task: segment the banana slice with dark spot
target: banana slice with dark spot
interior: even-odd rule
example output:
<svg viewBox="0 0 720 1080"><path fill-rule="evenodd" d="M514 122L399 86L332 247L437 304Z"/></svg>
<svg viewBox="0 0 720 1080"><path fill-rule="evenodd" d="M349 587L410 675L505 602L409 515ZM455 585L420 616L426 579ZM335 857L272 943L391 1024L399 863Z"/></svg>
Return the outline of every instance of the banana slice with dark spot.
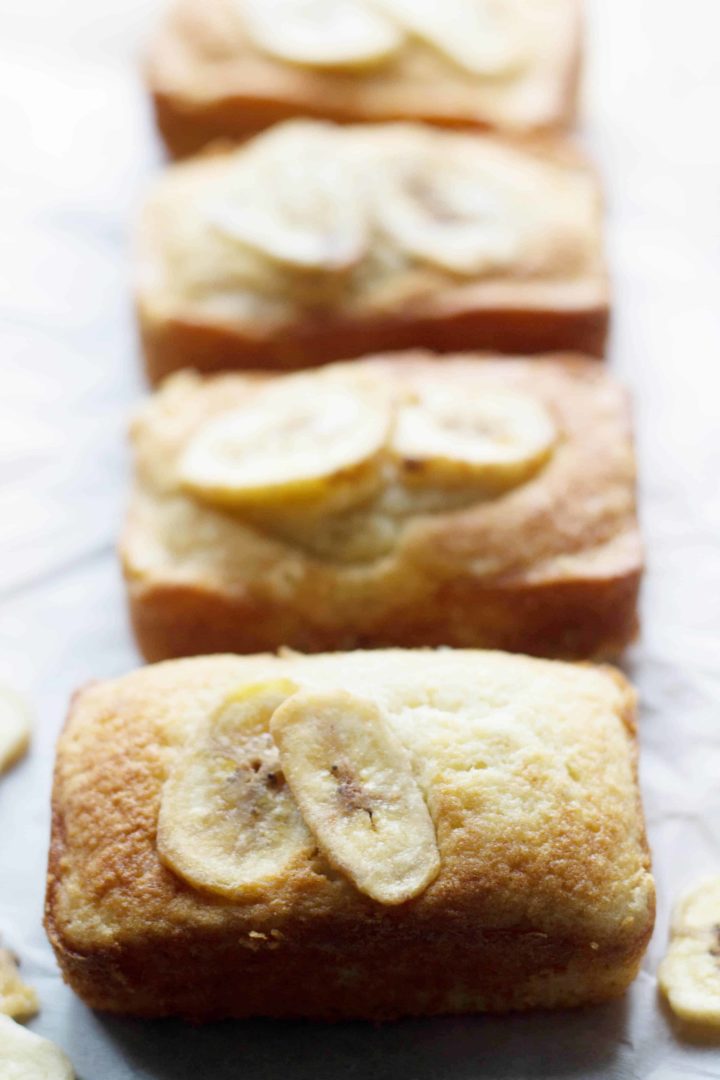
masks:
<svg viewBox="0 0 720 1080"><path fill-rule="evenodd" d="M433 823L412 769L407 753L374 704L343 691L321 692L300 691L275 711L270 729L279 748L282 769L307 824L328 861L347 876L361 892L386 905L398 905L422 893L439 872L440 860Z"/></svg>
<svg viewBox="0 0 720 1080"><path fill-rule="evenodd" d="M272 712L297 690L290 680L281 679L244 687L228 699L196 739L182 752L162 791L157 837L158 852L164 864L195 888L238 899L264 887L310 856L316 847L285 781L276 746L268 729Z"/></svg>
<svg viewBox="0 0 720 1080"><path fill-rule="evenodd" d="M720 875L705 880L684 895L675 907L671 927L671 938L668 951L659 969L659 984L674 1013L686 1022L720 1029Z"/></svg>

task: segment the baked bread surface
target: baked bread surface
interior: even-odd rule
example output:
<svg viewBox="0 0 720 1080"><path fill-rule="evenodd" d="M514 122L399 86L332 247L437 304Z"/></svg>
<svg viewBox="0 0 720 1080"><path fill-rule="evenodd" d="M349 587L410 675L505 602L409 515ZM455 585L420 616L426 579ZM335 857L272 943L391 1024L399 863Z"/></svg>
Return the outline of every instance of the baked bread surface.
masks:
<svg viewBox="0 0 720 1080"><path fill-rule="evenodd" d="M431 510L411 501L402 509L406 491L392 489L347 510L313 517L276 516L262 519L211 505L184 491L177 466L190 438L206 420L246 401L268 380L288 377L229 375L205 378L186 373L174 377L136 416L132 435L136 458L136 481L121 549L134 626L141 650L151 660L218 651L257 652L285 645L311 652L356 647L438 645L485 647L571 658L614 655L634 636L642 557L635 507L635 466L625 392L592 361L572 356L528 360L479 357L442 359L416 353L333 366L301 377L305 379L373 378L388 393L409 394L415 386L449 388L469 397L510 390L542 403L557 426L558 438L549 460L525 482L492 496L473 489L435 490Z"/></svg>
<svg viewBox="0 0 720 1080"><path fill-rule="evenodd" d="M421 346L445 352L482 348L521 353L573 348L602 357L609 316L609 294L602 240L602 208L597 179L574 147L558 139L511 145L492 138L400 124L343 127L295 120L231 152L220 152L170 168L152 189L141 218L138 236L137 306L148 373L153 382L178 369L301 368L374 352ZM351 269L326 266L313 273L284 265L242 242L232 232L232 213L271 214L283 229L281 197L267 205L273 179L246 179L252 169L267 168L269 177L289 176L292 191L317 181L305 174L320 161L333 175L333 195L346 213L367 216L366 246ZM474 228L472 213L487 214L488 256L473 269L451 269L403 242L386 219L397 203L398 184L404 200L408 193L431 231L469 212L468 233ZM476 187L476 210L468 210L469 187Z"/></svg>
<svg viewBox="0 0 720 1080"><path fill-rule="evenodd" d="M399 54L372 69L341 72L285 63L255 48L245 29L238 0L182 0L175 4L153 43L145 71L162 134L172 154L187 156L217 138L242 138L292 116L311 116L342 121L420 120L440 125L494 128L518 133L560 127L571 122L575 114L580 63L580 0L503 0L519 26L524 40L522 63L490 77L466 71L418 39L409 39Z"/></svg>
<svg viewBox="0 0 720 1080"><path fill-rule="evenodd" d="M86 1002L94 1008L140 1015L368 1017L571 1005L603 1000L621 993L635 974L653 924L654 895L635 774L634 693L618 672L493 653L440 651L199 658L156 665L112 681L89 686L75 697L59 746L55 777L46 925L65 977ZM419 897L391 909L363 895L316 852L241 903L198 892L161 864L154 844L162 786L180 751L211 712L242 685L281 675L316 691L344 689L374 701L405 747L434 822L441 861L440 873Z"/></svg>

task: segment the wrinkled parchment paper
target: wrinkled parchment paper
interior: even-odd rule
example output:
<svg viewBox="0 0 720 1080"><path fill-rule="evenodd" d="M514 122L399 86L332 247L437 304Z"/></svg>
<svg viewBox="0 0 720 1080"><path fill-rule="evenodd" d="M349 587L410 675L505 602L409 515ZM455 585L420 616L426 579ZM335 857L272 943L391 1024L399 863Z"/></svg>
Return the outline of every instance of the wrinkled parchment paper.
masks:
<svg viewBox="0 0 720 1080"><path fill-rule="evenodd" d="M124 434L128 412L143 391L129 301L128 234L142 190L160 160L136 69L137 57L158 13L153 0L1 0L0 13L0 677L30 696L37 716L32 755L0 783L0 932L23 959L23 974L39 989L43 1009L31 1027L61 1044L72 1057L80 1080L270 1078L292 1076L294 1080L480 1080L720 1077L720 1047L682 1042L656 997L655 972L665 944L671 898L698 875L720 870L720 6L716 0L596 0L591 4L589 70L584 132L608 182L609 249L614 271L617 310L611 364L635 392L641 471L642 516L649 552L642 639L626 662L641 691L642 781L659 891L659 924L642 974L624 1001L589 1010L550 1015L411 1021L388 1026L239 1023L199 1028L111 1019L91 1014L62 984L40 924L48 827L48 800L53 748L71 690L89 679L119 674L138 664L127 626L114 550L128 473Z"/></svg>

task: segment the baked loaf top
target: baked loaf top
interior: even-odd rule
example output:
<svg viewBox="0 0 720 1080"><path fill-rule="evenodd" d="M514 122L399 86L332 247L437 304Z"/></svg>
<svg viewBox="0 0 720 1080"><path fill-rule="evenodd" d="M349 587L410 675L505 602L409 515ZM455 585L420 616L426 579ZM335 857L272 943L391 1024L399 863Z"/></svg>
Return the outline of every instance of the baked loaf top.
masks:
<svg viewBox="0 0 720 1080"><path fill-rule="evenodd" d="M446 122L476 123L522 131L562 123L572 115L576 71L579 63L580 5L576 0L451 0L439 6L435 0L330 0L312 5L291 0L182 0L174 9L153 50L147 75L154 91L184 100L188 111L216 101L243 102L281 101L301 113L372 120L415 117Z"/></svg>
<svg viewBox="0 0 720 1080"><path fill-rule="evenodd" d="M625 391L591 360L569 357L535 359L435 358L421 352L335 365L291 376L220 375L204 379L189 372L174 376L141 408L132 427L137 477L123 547L125 570L131 581L199 584L213 591L250 587L260 596L352 622L356 615L425 596L429 582L460 577L502 585L603 577L638 569L641 557L635 509L635 468Z"/></svg>
<svg viewBox="0 0 720 1080"><path fill-rule="evenodd" d="M232 152L219 153L171 167L154 187L142 216L139 238L139 294L143 316L231 326L251 337L299 320L322 318L324 312L355 319L401 314L406 317L512 303L519 285L532 287L535 304L543 300L542 289L562 289L566 304L596 303L606 284L601 234L601 203L596 177L568 144L556 141L520 147L485 136L461 134L409 124L339 127L327 123L297 120L282 124Z"/></svg>
<svg viewBox="0 0 720 1080"><path fill-rule="evenodd" d="M208 657L154 665L113 681L91 685L76 696L58 751L53 799L54 825L49 875L48 924L52 938L66 949L85 952L142 941L148 948L167 935L218 931L255 948L289 935L312 945L331 921L362 933L363 925L388 917L430 929L448 919L468 919L473 928L535 932L601 949L629 947L647 933L653 911L653 888L635 775L634 694L623 677L612 669L570 665L490 652L442 650L361 652L314 656ZM398 864L393 836L383 831L388 821L402 834L401 850L418 846L423 880ZM295 728L295 746L287 743L299 710L310 729ZM245 708L260 697L265 712Z"/></svg>

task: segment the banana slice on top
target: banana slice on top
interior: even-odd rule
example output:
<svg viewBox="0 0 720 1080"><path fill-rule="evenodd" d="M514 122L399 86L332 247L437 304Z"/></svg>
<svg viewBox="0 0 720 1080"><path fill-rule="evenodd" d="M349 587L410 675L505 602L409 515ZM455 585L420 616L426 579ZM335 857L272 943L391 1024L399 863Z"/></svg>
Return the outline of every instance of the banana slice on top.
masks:
<svg viewBox="0 0 720 1080"><path fill-rule="evenodd" d="M669 949L659 969L659 984L675 1014L686 1022L713 1027L720 1027L720 875L702 882L683 897L676 906L673 916Z"/></svg>
<svg viewBox="0 0 720 1080"><path fill-rule="evenodd" d="M378 9L396 20L399 25L443 54L452 62L469 73L486 77L505 76L515 71L524 61L526 53L520 28L511 16L506 4L492 0L385 0L371 0Z"/></svg>
<svg viewBox="0 0 720 1080"><path fill-rule="evenodd" d="M222 414L203 425L186 448L179 465L181 483L194 494L221 505L242 506L320 500L335 507L361 499L378 481L380 455L388 444L393 415L390 401L368 384L356 379L344 384L318 375L303 375L268 383L245 405Z"/></svg>
<svg viewBox="0 0 720 1080"><path fill-rule="evenodd" d="M30 742L31 728L30 712L24 701L20 697L7 687L0 683L0 773L8 768L24 755Z"/></svg>
<svg viewBox="0 0 720 1080"><path fill-rule="evenodd" d="M440 860L433 823L421 792L413 776L407 753L374 704L344 692L300 692L279 707L271 720L271 732L279 748L282 769L307 824L328 861L350 878L361 892L386 905L400 904L422 893L439 872Z"/></svg>
<svg viewBox="0 0 720 1080"><path fill-rule="evenodd" d="M554 422L544 406L532 397L508 391L464 393L440 387L431 387L420 392L415 401L400 406L393 437L392 448L398 460L403 478L407 483L476 484L494 492L506 490L527 480L547 461L556 443L558 435Z"/></svg>
<svg viewBox="0 0 720 1080"><path fill-rule="evenodd" d="M466 276L475 276L501 270L518 258L521 242L520 219L513 211L506 191L479 167L452 157L440 158L437 149L417 150L388 161L381 188L377 190L375 212L380 228L405 252L446 272Z"/></svg>
<svg viewBox="0 0 720 1080"><path fill-rule="evenodd" d="M313 852L315 846L283 776L278 751L268 730L273 711L297 689L290 680L280 679L245 687L226 701L197 741L185 749L162 789L156 845L161 859L171 870L198 889L238 899L271 882Z"/></svg>
<svg viewBox="0 0 720 1080"><path fill-rule="evenodd" d="M285 62L318 68L351 69L375 66L391 58L403 44L405 36L397 26L362 0L242 0L241 7L247 31L256 46L271 56Z"/></svg>
<svg viewBox="0 0 720 1080"><path fill-rule="evenodd" d="M331 128L300 122L284 124L258 139L224 180L222 187L205 209L208 222L224 236L297 273L335 275L350 271L362 261L368 251L370 232L368 210L356 170L349 156L343 153L342 134Z"/></svg>
<svg viewBox="0 0 720 1080"><path fill-rule="evenodd" d="M8 1017L0 1015L0 1061L2 1076L8 1080L74 1080L75 1075L72 1067L66 1055L50 1041L26 1029Z"/></svg>

